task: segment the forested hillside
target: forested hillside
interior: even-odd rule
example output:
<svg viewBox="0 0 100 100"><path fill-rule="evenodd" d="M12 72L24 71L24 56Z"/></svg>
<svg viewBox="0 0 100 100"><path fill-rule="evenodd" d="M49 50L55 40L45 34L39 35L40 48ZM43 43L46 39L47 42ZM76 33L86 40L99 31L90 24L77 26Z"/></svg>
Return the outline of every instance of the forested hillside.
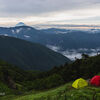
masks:
<svg viewBox="0 0 100 100"><path fill-rule="evenodd" d="M37 90L42 90L49 89L55 87L56 87L63 84L67 82L69 82L76 79L81 77L87 79L91 78L92 77L100 72L100 55L97 55L99 56L84 58L79 60L78 58L75 62L71 63L73 64L68 64L66 63L63 67L63 65L58 67L54 67L52 70L44 72L32 71L25 71L21 69L20 69L17 67L12 67L8 64L7 66L3 65L3 67L1 62L1 68L0 72L3 73L0 77L1 77L0 79L6 79L3 77L8 76L10 76L12 80L16 83L17 81L17 83L22 85L23 86L28 90L34 89ZM1 76L4 75L6 76Z"/></svg>
<svg viewBox="0 0 100 100"><path fill-rule="evenodd" d="M11 37L4 36L0 36L0 58L10 63L18 66L23 69L28 70L32 69L33 70L48 70L52 68L56 65L60 65L65 63L66 62L70 62L70 60L64 56L51 50L44 46L36 43L33 43L23 40Z"/></svg>

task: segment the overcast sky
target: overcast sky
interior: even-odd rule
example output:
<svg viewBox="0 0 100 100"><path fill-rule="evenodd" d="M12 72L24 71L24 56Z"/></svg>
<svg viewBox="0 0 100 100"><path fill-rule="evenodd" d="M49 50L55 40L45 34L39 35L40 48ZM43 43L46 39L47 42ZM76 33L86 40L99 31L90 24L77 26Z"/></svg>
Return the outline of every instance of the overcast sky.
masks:
<svg viewBox="0 0 100 100"><path fill-rule="evenodd" d="M49 24L56 24L54 23L61 24L99 24L100 22L100 0L0 0L0 25L13 25L18 22L26 22L24 23L32 25L35 24L40 24L44 23Z"/></svg>

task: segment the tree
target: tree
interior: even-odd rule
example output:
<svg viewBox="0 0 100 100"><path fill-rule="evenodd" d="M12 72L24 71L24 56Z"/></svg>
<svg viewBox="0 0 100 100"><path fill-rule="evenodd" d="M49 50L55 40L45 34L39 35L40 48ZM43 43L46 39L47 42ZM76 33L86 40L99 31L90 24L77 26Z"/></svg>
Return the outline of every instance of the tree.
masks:
<svg viewBox="0 0 100 100"><path fill-rule="evenodd" d="M89 55L83 53L82 55L82 59L86 59L89 58Z"/></svg>

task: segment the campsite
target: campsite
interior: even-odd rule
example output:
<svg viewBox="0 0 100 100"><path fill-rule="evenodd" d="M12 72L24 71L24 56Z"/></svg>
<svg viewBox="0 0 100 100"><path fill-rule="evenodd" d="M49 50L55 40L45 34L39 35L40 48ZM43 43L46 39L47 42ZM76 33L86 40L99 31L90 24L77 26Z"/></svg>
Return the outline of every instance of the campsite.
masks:
<svg viewBox="0 0 100 100"><path fill-rule="evenodd" d="M81 78L76 78L76 79L70 82L68 82L64 85L62 85L58 87L46 90L42 90L44 91L40 90L39 91L33 90L29 91L31 92L26 92L23 94L16 94L4 96L1 97L0 100L100 100L100 75L95 75L90 77L92 78L90 79L86 79L79 77ZM3 88L4 86L6 90L9 91L6 88L7 87L2 84ZM90 59L89 57L88 59ZM93 57L92 59L94 59ZM85 58L84 60L86 60Z"/></svg>
<svg viewBox="0 0 100 100"><path fill-rule="evenodd" d="M100 100L100 0L0 0L0 100Z"/></svg>

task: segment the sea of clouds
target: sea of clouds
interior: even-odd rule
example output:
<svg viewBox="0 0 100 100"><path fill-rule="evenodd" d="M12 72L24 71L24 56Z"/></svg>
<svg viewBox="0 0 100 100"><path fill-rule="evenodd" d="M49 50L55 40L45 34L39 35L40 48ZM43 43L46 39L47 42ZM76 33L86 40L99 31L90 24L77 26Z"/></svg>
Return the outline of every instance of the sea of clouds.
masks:
<svg viewBox="0 0 100 100"><path fill-rule="evenodd" d="M69 49L61 51L61 47L52 45L48 45L46 46L56 52L58 52L62 54L72 60L75 60L76 58L81 59L82 57L83 52L84 53L89 55L90 56L94 56L98 54L100 54L100 48L95 48L95 49L93 48L89 49L85 48L73 49Z"/></svg>

